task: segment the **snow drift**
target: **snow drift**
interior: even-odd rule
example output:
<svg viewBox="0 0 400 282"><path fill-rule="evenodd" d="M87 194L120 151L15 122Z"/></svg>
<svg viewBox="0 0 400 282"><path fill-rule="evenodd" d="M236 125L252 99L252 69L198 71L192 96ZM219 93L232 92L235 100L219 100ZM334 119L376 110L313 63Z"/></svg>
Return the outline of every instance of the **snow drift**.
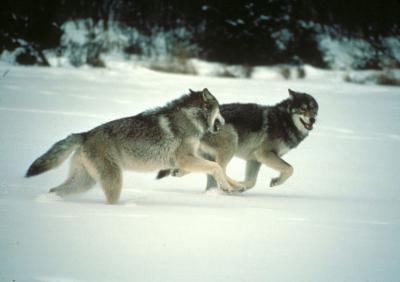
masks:
<svg viewBox="0 0 400 282"><path fill-rule="evenodd" d="M397 281L400 274L399 266L400 260L399 177L398 168L400 134L399 119L400 99L396 88L350 84L339 81L332 72L318 72L314 69L307 70L314 74L307 80L285 80L276 76L250 80L165 74L126 64L116 64L112 69L19 67L1 63L0 68L0 121L1 125L0 168L0 281L194 281ZM222 102L254 102L271 105L287 97L287 88L309 92L318 100L320 107L318 121L311 135L296 149L283 157L294 166L294 174L285 185L273 189L267 188L270 178L276 174L263 166L255 188L238 196L230 196L204 193L205 176L196 174L159 181L154 180L155 174L125 173L121 205L107 206L99 186L86 194L62 200L50 197L46 191L66 178L67 164L56 170L31 179L22 178L30 163L54 143L72 132L84 131L109 120L134 114L164 103L186 92L188 88L199 89L206 87ZM244 166L242 161L236 159L229 165L228 174L237 179L243 178Z"/></svg>

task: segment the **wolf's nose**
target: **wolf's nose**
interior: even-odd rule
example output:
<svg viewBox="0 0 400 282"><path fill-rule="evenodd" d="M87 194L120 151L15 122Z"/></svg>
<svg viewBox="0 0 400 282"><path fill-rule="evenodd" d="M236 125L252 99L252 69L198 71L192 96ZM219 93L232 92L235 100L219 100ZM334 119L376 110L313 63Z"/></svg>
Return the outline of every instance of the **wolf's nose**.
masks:
<svg viewBox="0 0 400 282"><path fill-rule="evenodd" d="M315 121L315 118L311 117L309 120L311 124L312 122L312 124L315 123L316 119Z"/></svg>

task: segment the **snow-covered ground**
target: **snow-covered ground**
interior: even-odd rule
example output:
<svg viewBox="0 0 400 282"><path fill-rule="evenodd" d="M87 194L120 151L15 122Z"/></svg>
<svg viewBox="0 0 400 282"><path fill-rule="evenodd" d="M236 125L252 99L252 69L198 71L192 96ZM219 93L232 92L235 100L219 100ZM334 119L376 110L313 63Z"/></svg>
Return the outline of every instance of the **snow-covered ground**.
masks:
<svg viewBox="0 0 400 282"><path fill-rule="evenodd" d="M0 215L0 281L31 281L54 282L87 281L217 281L317 281L399 281L400 267L400 93L399 88L346 84L330 72L318 72L304 80L283 80L278 78L238 79L163 74L141 68L118 66L111 69L86 69L18 67L1 63L0 68ZM207 86L219 99L221 103L234 101L272 104L287 97L287 88L311 93L320 103L320 114L315 129L303 143L284 158L295 167L295 174L282 186L268 188L269 179L276 174L264 166L255 188L241 195L231 196L204 193L205 177L201 174L155 181L155 174L124 173L124 187L120 204L115 206L106 205L99 186L84 195L63 200L50 197L46 191L65 179L68 165L31 179L23 177L30 163L57 141L72 132L84 131L109 120L130 115L163 104L192 89L201 89ZM229 174L236 179L243 178L244 162L235 159L229 166Z"/></svg>

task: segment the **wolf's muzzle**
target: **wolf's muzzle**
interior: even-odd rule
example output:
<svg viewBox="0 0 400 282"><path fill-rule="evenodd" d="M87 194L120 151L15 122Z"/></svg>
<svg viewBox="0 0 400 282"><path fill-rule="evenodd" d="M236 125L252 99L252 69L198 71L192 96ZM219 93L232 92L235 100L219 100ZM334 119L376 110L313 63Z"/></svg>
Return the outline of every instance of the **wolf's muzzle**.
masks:
<svg viewBox="0 0 400 282"><path fill-rule="evenodd" d="M208 130L210 132L214 134L216 134L222 127L225 123L225 122L224 118L219 114L221 113L217 113L214 118Z"/></svg>
<svg viewBox="0 0 400 282"><path fill-rule="evenodd" d="M311 131L313 128L314 122L315 124L316 120L314 117L306 118L304 119L300 117L300 120L303 125L307 130Z"/></svg>
<svg viewBox="0 0 400 282"><path fill-rule="evenodd" d="M216 119L214 123L213 130L214 132L218 132L222 126L222 125L221 121L217 119L217 121Z"/></svg>

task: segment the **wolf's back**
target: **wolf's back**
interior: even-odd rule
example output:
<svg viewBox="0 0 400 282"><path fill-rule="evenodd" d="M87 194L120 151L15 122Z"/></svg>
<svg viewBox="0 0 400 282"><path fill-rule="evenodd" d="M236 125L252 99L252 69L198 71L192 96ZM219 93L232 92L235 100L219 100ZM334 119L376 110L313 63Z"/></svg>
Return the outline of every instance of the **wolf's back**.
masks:
<svg viewBox="0 0 400 282"><path fill-rule="evenodd" d="M48 151L33 162L26 173L26 177L34 176L42 173L51 169L55 168L64 162L74 150L82 144L83 138L82 134L71 134L66 138L55 143Z"/></svg>

